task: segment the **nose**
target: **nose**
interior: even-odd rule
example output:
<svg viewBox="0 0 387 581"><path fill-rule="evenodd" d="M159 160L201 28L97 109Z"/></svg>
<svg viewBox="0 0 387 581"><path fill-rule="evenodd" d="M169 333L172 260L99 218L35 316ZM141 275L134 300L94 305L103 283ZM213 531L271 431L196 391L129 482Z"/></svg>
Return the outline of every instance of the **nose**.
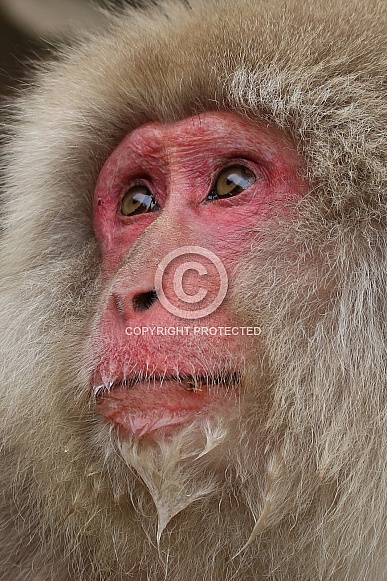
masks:
<svg viewBox="0 0 387 581"><path fill-rule="evenodd" d="M195 242L188 226L184 231L185 239L181 240L181 235L175 235L182 227L177 222L176 216L169 217L167 212L158 217L148 226L131 247L124 261L112 281L109 291L109 304L117 319L128 324L133 323L133 317L139 316L143 314L146 320L148 314L153 317L159 309L168 317L168 311L162 299L165 292L175 305L182 300L176 293L175 277L176 265L185 264L187 258L178 254L176 263L166 264L162 270L162 282L158 276L160 265L168 254L181 248L186 244L193 246ZM186 269L181 273L180 278L184 277L184 283L189 290L197 291L197 277L195 272ZM158 284L164 292L163 296L159 293ZM194 291L187 294L195 295Z"/></svg>
<svg viewBox="0 0 387 581"><path fill-rule="evenodd" d="M146 311L151 308L154 303L159 299L156 292L153 288L153 290L147 292L143 292L138 294L133 297L132 302L133 310L136 312L142 312Z"/></svg>
<svg viewBox="0 0 387 581"><path fill-rule="evenodd" d="M154 289L147 291L130 294L131 293L120 293L118 289L116 289L112 294L113 304L116 311L126 319L130 313L141 313L150 309L158 300L157 291Z"/></svg>

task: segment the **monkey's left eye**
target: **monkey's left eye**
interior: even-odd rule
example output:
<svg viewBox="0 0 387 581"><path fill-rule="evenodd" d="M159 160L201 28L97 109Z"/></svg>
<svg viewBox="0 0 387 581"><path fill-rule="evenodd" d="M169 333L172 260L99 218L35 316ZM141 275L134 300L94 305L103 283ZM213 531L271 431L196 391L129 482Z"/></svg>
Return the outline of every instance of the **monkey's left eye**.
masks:
<svg viewBox="0 0 387 581"><path fill-rule="evenodd" d="M215 186L208 196L207 200L213 200L229 198L239 194L250 187L256 180L256 176L247 168L243 166L231 166L221 171L216 181Z"/></svg>
<svg viewBox="0 0 387 581"><path fill-rule="evenodd" d="M152 192L145 186L137 185L129 189L125 194L122 200L120 210L122 215L127 216L131 216L158 210L159 207Z"/></svg>

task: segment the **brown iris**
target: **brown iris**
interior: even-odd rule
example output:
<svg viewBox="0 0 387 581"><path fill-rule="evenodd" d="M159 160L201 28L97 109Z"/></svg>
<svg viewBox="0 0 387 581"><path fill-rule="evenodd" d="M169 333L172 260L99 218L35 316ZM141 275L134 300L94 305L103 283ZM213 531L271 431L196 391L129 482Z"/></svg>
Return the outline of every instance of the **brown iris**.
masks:
<svg viewBox="0 0 387 581"><path fill-rule="evenodd" d="M125 194L122 200L120 211L125 216L132 216L157 210L159 207L152 192L145 186L137 185L129 189Z"/></svg>
<svg viewBox="0 0 387 581"><path fill-rule="evenodd" d="M239 194L250 187L256 180L256 177L247 167L235 165L222 170L217 179L214 188L209 195L207 199L209 200L213 200L229 198Z"/></svg>

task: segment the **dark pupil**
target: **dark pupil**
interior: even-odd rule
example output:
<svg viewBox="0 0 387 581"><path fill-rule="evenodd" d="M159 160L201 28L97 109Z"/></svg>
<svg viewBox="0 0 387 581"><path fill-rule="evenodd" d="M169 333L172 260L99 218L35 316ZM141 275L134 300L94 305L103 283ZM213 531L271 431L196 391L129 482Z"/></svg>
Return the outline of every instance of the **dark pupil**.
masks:
<svg viewBox="0 0 387 581"><path fill-rule="evenodd" d="M241 166L235 166L226 169L220 173L216 182L214 190L210 194L209 199L222 199L234 196L249 188L254 182L256 178L250 170Z"/></svg>
<svg viewBox="0 0 387 581"><path fill-rule="evenodd" d="M125 195L122 201L121 209L121 213L126 216L131 216L151 211L156 207L156 202L153 195L146 187L141 186L137 186L130 189Z"/></svg>

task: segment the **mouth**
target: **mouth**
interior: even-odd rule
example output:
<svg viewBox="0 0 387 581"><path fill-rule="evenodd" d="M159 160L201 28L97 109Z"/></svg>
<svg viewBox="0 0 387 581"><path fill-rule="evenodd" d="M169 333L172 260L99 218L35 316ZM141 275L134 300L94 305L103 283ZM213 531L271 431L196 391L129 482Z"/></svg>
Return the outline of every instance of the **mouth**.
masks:
<svg viewBox="0 0 387 581"><path fill-rule="evenodd" d="M216 375L159 375L155 374L138 376L110 382L93 388L97 413L103 416L107 422L140 437L161 429L165 431L177 426L192 422L196 417L210 418L220 413L229 416L236 407L239 397L239 390L241 379L241 373L234 371L224 371Z"/></svg>

